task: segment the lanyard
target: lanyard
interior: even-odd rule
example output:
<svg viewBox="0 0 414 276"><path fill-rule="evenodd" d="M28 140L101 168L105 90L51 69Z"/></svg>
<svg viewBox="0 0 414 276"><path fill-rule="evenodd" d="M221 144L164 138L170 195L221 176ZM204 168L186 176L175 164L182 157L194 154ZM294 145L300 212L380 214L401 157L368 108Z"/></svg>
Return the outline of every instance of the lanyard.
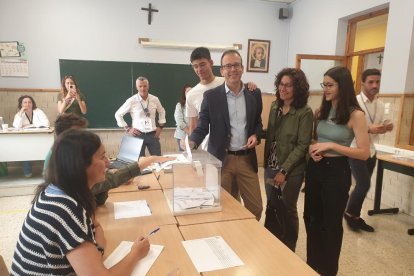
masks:
<svg viewBox="0 0 414 276"><path fill-rule="evenodd" d="M377 102L375 102L375 105L373 117L371 115L365 103L364 99L362 99L362 101L365 107L367 113L368 113L371 124L374 124L374 121L376 117L377 109Z"/></svg>
<svg viewBox="0 0 414 276"><path fill-rule="evenodd" d="M147 106L145 109L144 107L141 100L140 101L141 106L146 116L146 117L150 117L150 114L148 109L149 103L149 97L148 100Z"/></svg>
<svg viewBox="0 0 414 276"><path fill-rule="evenodd" d="M30 124L33 124L33 110L32 112L32 118L31 120L25 111L25 114L26 116L29 121Z"/></svg>

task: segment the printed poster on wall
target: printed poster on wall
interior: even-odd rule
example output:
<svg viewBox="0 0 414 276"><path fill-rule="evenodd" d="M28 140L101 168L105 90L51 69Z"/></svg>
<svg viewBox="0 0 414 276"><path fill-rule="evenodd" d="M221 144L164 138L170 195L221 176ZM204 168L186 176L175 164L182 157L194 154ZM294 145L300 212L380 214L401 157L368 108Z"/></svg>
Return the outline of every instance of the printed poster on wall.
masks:
<svg viewBox="0 0 414 276"><path fill-rule="evenodd" d="M16 41L10 42L0 42L0 77L29 77L28 62L27 53L26 48L23 43Z"/></svg>

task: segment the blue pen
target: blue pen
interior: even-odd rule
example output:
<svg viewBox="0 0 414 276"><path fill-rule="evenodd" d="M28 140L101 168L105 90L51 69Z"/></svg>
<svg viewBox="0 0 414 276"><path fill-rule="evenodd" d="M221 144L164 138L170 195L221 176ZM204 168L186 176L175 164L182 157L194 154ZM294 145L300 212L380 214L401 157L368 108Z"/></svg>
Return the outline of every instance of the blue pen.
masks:
<svg viewBox="0 0 414 276"><path fill-rule="evenodd" d="M160 229L160 227L157 227L157 228L150 232L146 237L147 238L152 235L159 231Z"/></svg>

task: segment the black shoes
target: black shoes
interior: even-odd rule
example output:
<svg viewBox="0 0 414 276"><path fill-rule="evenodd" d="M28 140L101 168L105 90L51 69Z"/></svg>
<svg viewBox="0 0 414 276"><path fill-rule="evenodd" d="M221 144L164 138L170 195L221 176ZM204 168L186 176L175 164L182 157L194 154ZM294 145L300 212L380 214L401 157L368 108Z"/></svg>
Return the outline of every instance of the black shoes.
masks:
<svg viewBox="0 0 414 276"><path fill-rule="evenodd" d="M366 223L363 218L356 218L344 213L344 217L351 229L355 231L360 230L366 231L369 232L373 232L375 231L373 227L367 224Z"/></svg>

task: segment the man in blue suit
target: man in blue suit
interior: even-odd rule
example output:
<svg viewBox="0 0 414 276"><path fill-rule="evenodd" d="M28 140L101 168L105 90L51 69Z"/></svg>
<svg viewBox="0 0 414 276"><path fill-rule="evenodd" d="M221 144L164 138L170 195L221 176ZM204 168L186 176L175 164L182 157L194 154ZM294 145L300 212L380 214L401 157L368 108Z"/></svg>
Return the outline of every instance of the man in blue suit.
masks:
<svg viewBox="0 0 414 276"><path fill-rule="evenodd" d="M191 147L195 149L201 144L205 136L210 133L208 151L223 162L221 181L224 189L231 193L231 187L233 180L237 185L246 208L252 212L259 221L262 211L262 200L257 172L258 168L255 147L260 141L260 135L262 128L261 114L262 110L261 90L257 89L252 92L247 91L241 80L244 68L240 54L235 50L226 50L221 57L221 74L225 79L225 83L204 93L197 126L189 138Z"/></svg>

